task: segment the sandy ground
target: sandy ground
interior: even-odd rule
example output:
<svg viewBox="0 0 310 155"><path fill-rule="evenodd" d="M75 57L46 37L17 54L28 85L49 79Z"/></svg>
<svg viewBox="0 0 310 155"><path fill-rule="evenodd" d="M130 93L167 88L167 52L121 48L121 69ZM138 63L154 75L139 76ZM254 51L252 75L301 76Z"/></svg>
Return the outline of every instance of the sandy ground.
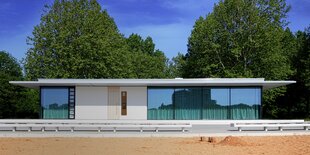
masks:
<svg viewBox="0 0 310 155"><path fill-rule="evenodd" d="M193 155L200 154L209 155L207 154L216 155L226 154L229 155L255 155L253 154L290 155L299 154L301 155L310 154L310 136L279 136L277 137L213 137L211 138L207 137L185 138L0 138L0 155L60 155L64 154L69 155L77 155L82 154L91 155L96 154L119 155L133 155L146 154L150 155L173 154L173 155L186 154Z"/></svg>

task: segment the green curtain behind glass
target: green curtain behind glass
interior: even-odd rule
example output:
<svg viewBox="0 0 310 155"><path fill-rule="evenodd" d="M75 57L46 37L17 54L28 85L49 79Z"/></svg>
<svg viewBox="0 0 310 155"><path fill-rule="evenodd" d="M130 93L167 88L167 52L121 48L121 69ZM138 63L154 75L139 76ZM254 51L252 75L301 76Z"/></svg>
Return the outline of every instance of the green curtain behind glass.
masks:
<svg viewBox="0 0 310 155"><path fill-rule="evenodd" d="M186 88L182 89L175 89L174 97L175 113L175 119L178 120L199 120L201 119L202 105L202 88Z"/></svg>
<svg viewBox="0 0 310 155"><path fill-rule="evenodd" d="M173 120L171 119L180 120L216 120L239 119L259 119L260 107L261 102L260 100L261 96L261 92L260 88L250 88L246 87L242 88L203 87L175 87L171 97L173 102L171 106L161 106L156 108L148 109L147 116L149 120ZM246 102L245 104L236 101L238 104L231 105L231 101L232 97L241 97L239 101L251 101L251 103ZM229 92L234 91L234 96ZM167 89L174 89L172 88L164 88ZM151 92L148 96L152 95Z"/></svg>
<svg viewBox="0 0 310 155"><path fill-rule="evenodd" d="M222 120L229 119L229 89L227 88L203 88L203 97L202 95L203 101L203 112L202 119L207 120Z"/></svg>
<svg viewBox="0 0 310 155"><path fill-rule="evenodd" d="M232 119L237 120L252 119L259 119L259 106L249 106L247 107L232 107L231 110L232 115Z"/></svg>
<svg viewBox="0 0 310 155"><path fill-rule="evenodd" d="M44 109L43 112L43 118L46 119L60 119L64 118L62 119L68 118L68 109Z"/></svg>
<svg viewBox="0 0 310 155"><path fill-rule="evenodd" d="M225 120L229 118L228 115L228 109L227 107L223 107L221 108L213 108L203 109L203 118L201 119L208 120Z"/></svg>
<svg viewBox="0 0 310 155"><path fill-rule="evenodd" d="M173 119L173 115L174 113L173 109L148 109L148 113L147 115L149 116L147 116L149 120L171 120Z"/></svg>

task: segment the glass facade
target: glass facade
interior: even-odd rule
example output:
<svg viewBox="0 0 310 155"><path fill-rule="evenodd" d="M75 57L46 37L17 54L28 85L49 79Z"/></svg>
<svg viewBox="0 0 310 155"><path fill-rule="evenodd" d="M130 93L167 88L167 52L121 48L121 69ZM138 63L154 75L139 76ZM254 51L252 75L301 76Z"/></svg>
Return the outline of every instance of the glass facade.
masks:
<svg viewBox="0 0 310 155"><path fill-rule="evenodd" d="M255 119L259 118L259 114L261 99L261 90L258 88L250 88L252 89L244 88L232 88L231 91L231 114L232 119Z"/></svg>
<svg viewBox="0 0 310 155"><path fill-rule="evenodd" d="M74 118L74 111L75 95L74 88L64 87L41 87L41 118L46 119L63 119Z"/></svg>
<svg viewBox="0 0 310 155"><path fill-rule="evenodd" d="M172 100L174 92L174 89L170 88L154 88L152 89L148 89L148 104L149 102L148 107L147 117L150 118L155 118L158 120L170 120L174 119L174 113L173 100Z"/></svg>
<svg viewBox="0 0 310 155"><path fill-rule="evenodd" d="M237 119L258 119L260 116L261 94L261 87L189 87L148 87L148 120L169 120L173 119L178 120L214 120Z"/></svg>
<svg viewBox="0 0 310 155"><path fill-rule="evenodd" d="M203 97L202 95L203 104L202 113L203 111L202 119L213 120L221 120L230 119L229 109L230 101L229 103L230 98L229 94L230 90L227 88L210 88L206 87L204 88L203 89Z"/></svg>
<svg viewBox="0 0 310 155"><path fill-rule="evenodd" d="M173 95L173 102L175 109L175 119L180 120L195 120L200 119L201 115L202 103L201 93L202 95L202 89L197 87L198 88L193 87L189 87L187 88L176 88Z"/></svg>

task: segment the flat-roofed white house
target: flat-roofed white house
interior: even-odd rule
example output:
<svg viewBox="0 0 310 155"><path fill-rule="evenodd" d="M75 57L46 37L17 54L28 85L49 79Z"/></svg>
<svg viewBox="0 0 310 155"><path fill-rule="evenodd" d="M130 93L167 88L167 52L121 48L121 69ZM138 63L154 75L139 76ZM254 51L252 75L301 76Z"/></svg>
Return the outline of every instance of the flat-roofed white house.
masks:
<svg viewBox="0 0 310 155"><path fill-rule="evenodd" d="M41 119L78 119L117 120L226 120L261 119L262 90L264 90L295 83L295 81L266 81L262 78L208 78L186 79L179 78L177 79L39 79L36 81L9 81L12 84L40 90Z"/></svg>

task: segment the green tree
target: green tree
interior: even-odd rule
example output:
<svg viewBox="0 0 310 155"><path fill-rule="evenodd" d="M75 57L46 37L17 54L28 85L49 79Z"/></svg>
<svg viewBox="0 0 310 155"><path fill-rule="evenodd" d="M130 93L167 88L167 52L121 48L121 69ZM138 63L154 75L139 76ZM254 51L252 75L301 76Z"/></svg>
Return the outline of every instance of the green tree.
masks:
<svg viewBox="0 0 310 155"><path fill-rule="evenodd" d="M296 61L294 61L296 66L297 71L297 75L300 79L302 83L305 87L307 90L306 95L307 93L310 98L309 94L310 94L309 89L310 91L310 26L303 32L297 32L298 48L298 52L296 57ZM308 111L309 113L310 111L310 110ZM309 102L309 98L308 99Z"/></svg>
<svg viewBox="0 0 310 155"><path fill-rule="evenodd" d="M295 35L287 33L286 37L286 41L283 42L284 44L289 45L287 49L288 51L291 50L290 55L292 68L294 68L294 74L290 77L298 82L293 85L289 85L287 91L284 96L277 98L278 106L281 108L280 115L281 118L297 118L299 119L310 118L310 96L309 98L310 90L310 49L310 26L303 31L298 31ZM293 47L295 48L288 48Z"/></svg>
<svg viewBox="0 0 310 155"><path fill-rule="evenodd" d="M184 68L186 62L185 61L185 56L183 55L184 54L178 53L176 57L173 57L171 61L169 61L167 65L168 71L167 70L168 74L168 77L171 78L182 78L184 74L183 71L184 71L183 67Z"/></svg>
<svg viewBox="0 0 310 155"><path fill-rule="evenodd" d="M293 102L289 101L290 96L294 94L295 93L290 91L297 85L295 84L291 84L293 85L288 85L286 90L282 88L283 94L284 95L278 96L270 96L275 98L270 98L271 101L276 101L275 104L271 104L268 106L272 106L272 108L268 108L270 113L275 117L284 119L285 118L294 118L296 115L291 114L292 108ZM294 73L287 78L295 80L296 78L295 79L296 70L293 64L294 64L296 60L297 48L297 43L295 35L291 32L289 28L286 28L284 34L282 41L284 53L289 59L289 63L293 72Z"/></svg>
<svg viewBox="0 0 310 155"><path fill-rule="evenodd" d="M166 63L168 59L166 57L163 52L157 49L155 51L155 45L153 42L151 37L148 37L144 40L140 35L136 34L131 34L127 39L127 45L129 46L129 50L131 54L131 58L132 60L134 77L137 78L165 78L167 77L166 70L167 68Z"/></svg>
<svg viewBox="0 0 310 155"><path fill-rule="evenodd" d="M186 56L186 63L184 67L184 77L245 77L250 78L259 77L263 77L269 80L280 80L287 79L293 72L290 65L290 60L285 49L287 46L282 43L286 33L283 28L286 24L285 18L289 9L284 0L229 0L221 0L214 8L213 12L207 15L205 18L201 17L197 20L188 41L188 52ZM275 98L285 92L285 87L264 92L264 97L263 108L265 117L276 117L278 110L275 105Z"/></svg>
<svg viewBox="0 0 310 155"><path fill-rule="evenodd" d="M31 90L10 84L9 81L23 80L22 70L17 60L8 53L4 51L0 51L0 118L38 118L38 103L35 97L36 92Z"/></svg>
<svg viewBox="0 0 310 155"><path fill-rule="evenodd" d="M297 37L299 41L298 51L296 59L295 64L297 71L296 75L297 81L300 85L302 90L300 94L295 94L300 96L299 101L297 101L303 105L305 105L303 109L304 117L309 118L310 118L310 25L304 32L297 36Z"/></svg>
<svg viewBox="0 0 310 155"><path fill-rule="evenodd" d="M39 25L35 26L33 31L32 36L28 37L28 42L31 47L26 54L25 65L25 71L28 79L33 80L39 78L118 78L133 77L130 56L126 44L125 38L120 34L114 21L108 14L106 10L102 11L100 6L96 0L55 0L51 6L46 6Z"/></svg>
<svg viewBox="0 0 310 155"><path fill-rule="evenodd" d="M296 34L296 41L297 51L293 57L292 58L292 64L295 69L295 73L292 77L293 79L297 81L298 82L294 85L288 87L288 91L283 98L280 98L279 101L288 105L287 108L287 112L286 110L288 116L296 118L310 118L310 95L309 97L310 91L310 26L303 31L304 32L298 31Z"/></svg>

